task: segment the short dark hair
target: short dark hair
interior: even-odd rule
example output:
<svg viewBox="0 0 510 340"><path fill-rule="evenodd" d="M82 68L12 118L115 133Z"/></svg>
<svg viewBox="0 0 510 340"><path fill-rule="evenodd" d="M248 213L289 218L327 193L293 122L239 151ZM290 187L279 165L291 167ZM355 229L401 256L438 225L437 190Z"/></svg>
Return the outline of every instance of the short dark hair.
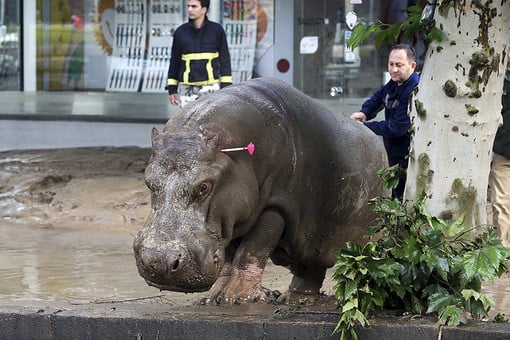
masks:
<svg viewBox="0 0 510 340"><path fill-rule="evenodd" d="M406 52L407 58L409 61L416 62L416 56L414 48L411 45L407 44L396 44L391 47L391 51L396 50L403 50Z"/></svg>
<svg viewBox="0 0 510 340"><path fill-rule="evenodd" d="M209 9L210 1L211 0L199 0L200 4L201 2L201 7L207 7L205 8Z"/></svg>

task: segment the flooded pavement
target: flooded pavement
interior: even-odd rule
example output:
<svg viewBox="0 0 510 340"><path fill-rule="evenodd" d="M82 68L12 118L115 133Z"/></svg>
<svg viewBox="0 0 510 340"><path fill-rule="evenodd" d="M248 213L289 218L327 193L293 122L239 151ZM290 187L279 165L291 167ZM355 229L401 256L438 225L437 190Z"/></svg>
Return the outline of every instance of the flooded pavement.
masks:
<svg viewBox="0 0 510 340"><path fill-rule="evenodd" d="M143 174L150 149L131 147L113 148L112 147L44 150L15 150L0 153L0 320L2 339L161 339L165 338L196 339L339 339L331 334L339 318L333 298L320 305L297 307L266 304L245 304L230 306L204 306L197 303L206 293L187 294L157 290L147 285L137 272L132 246L133 236L143 225L150 211L150 194L145 185ZM485 323L451 330L438 328L433 318L398 317L393 320L384 319L360 335L364 339L437 339L440 332L443 339L509 338L508 324ZM491 314L510 314L510 277L483 287L497 303ZM264 272L263 287L284 292L292 279L287 269L269 263ZM334 285L329 270L322 290L331 296Z"/></svg>
<svg viewBox="0 0 510 340"><path fill-rule="evenodd" d="M131 244L134 237L126 233L114 232L86 231L71 229L33 227L22 225L0 225L0 292L0 298L18 299L55 300L63 299L73 303L119 301L169 295L148 286L137 272ZM167 296L168 299L175 298L182 304L191 303L191 295L178 294L174 297Z"/></svg>
<svg viewBox="0 0 510 340"><path fill-rule="evenodd" d="M134 235L144 224L150 211L150 193L144 182L144 169L151 150L135 147L95 147L47 150L14 150L0 153L0 260L0 302L12 299L27 301L49 301L64 300L74 304L135 301L139 303L161 301L167 304L184 305L197 303L205 293L188 294L171 292L160 292L155 288L149 287L137 272L132 245ZM287 269L270 265L266 269L263 282L264 286L275 290L286 291L291 278Z"/></svg>
<svg viewBox="0 0 510 340"><path fill-rule="evenodd" d="M18 300L57 301L63 300L72 304L123 302L152 303L161 303L180 306L197 305L203 293L189 294L170 292L161 292L147 285L137 272L132 247L133 235L126 232L110 232L57 228L45 228L11 224L0 224L0 300ZM507 273L503 278L495 280L494 284L485 283L483 289L496 303L491 312L491 318L500 313L510 316L510 277ZM270 289L284 291L291 279L287 269L269 264L264 274L264 286ZM331 295L333 285L330 270L322 290Z"/></svg>
<svg viewBox="0 0 510 340"><path fill-rule="evenodd" d="M0 224L0 299L17 300L36 300L49 301L64 300L71 303L95 303L141 301L147 300L151 302L158 301L174 305L186 305L197 304L204 293L188 294L173 292L162 292L147 285L137 272L132 246L133 236L125 232L109 232L56 228L45 228L20 225ZM266 272L267 276L266 282L273 289L285 290L290 280L290 275L286 269L270 265Z"/></svg>

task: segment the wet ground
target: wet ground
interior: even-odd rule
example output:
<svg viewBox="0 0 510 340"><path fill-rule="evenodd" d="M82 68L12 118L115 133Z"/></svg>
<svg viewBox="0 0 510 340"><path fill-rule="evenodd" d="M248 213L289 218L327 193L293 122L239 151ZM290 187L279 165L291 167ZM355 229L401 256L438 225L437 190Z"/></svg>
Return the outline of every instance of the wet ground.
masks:
<svg viewBox="0 0 510 340"><path fill-rule="evenodd" d="M0 296L11 299L25 299L48 300L63 299L73 302L97 302L129 299L160 295L158 291L147 286L137 273L130 244L132 238L130 234L115 232L106 232L33 227L22 225L0 225L0 232L3 236L0 240Z"/></svg>
<svg viewBox="0 0 510 340"><path fill-rule="evenodd" d="M0 224L0 299L56 301L61 300L74 304L89 303L129 302L159 302L182 306L198 304L203 293L188 294L172 292L162 292L147 285L137 272L132 247L133 234L115 231L107 232L59 228L45 228L22 225ZM284 291L290 282L290 275L286 269L269 264L265 274L264 285L274 290ZM329 279L324 288L331 290L332 283Z"/></svg>
<svg viewBox="0 0 510 340"><path fill-rule="evenodd" d="M72 304L100 304L114 302L129 302L185 306L196 305L204 293L188 294L160 291L147 285L137 273L132 247L132 239L148 214L150 198L143 182L143 169L150 150L137 148L85 148L81 149L0 152L0 301L65 301ZM492 283L484 282L483 289L496 303L491 313L491 318L499 313L510 316L510 275L506 275ZM289 272L284 268L269 264L264 273L263 285L272 290L285 291L291 279ZM334 292L330 269L323 290L327 295Z"/></svg>
<svg viewBox="0 0 510 340"><path fill-rule="evenodd" d="M142 227L150 209L150 194L144 183L143 173L150 149L131 147L119 148L86 148L43 150L14 150L0 153L0 254L0 299L11 299L64 300L74 303L121 301L164 301L168 303L183 305L196 303L203 295L163 292L148 286L137 272L132 246L134 235ZM288 270L270 265L266 270L265 281L271 289L285 291L290 281Z"/></svg>
<svg viewBox="0 0 510 340"><path fill-rule="evenodd" d="M97 304L117 302L162 303L174 306L185 306L198 305L203 293L188 294L172 292L162 292L147 285L137 273L133 252L131 247L133 236L128 233L115 231L106 232L56 228L45 228L21 225L0 224L0 300L14 300L65 301L72 304ZM485 283L483 289L496 303L491 313L491 318L498 313L510 315L510 279L507 275L493 283ZM270 263L265 271L264 286L273 290L284 291L290 282L290 275L286 269L275 266ZM323 288L326 293L332 294L333 284L330 269Z"/></svg>

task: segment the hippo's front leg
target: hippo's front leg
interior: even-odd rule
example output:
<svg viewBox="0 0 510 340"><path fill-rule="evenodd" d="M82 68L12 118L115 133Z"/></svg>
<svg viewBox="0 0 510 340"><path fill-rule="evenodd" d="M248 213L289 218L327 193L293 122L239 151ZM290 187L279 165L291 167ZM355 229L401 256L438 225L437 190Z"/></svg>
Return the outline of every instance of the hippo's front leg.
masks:
<svg viewBox="0 0 510 340"><path fill-rule="evenodd" d="M234 303L237 301L261 301L265 300L265 294L262 288L262 275L270 254L274 251L283 233L285 226L285 222L282 216L275 211L267 210L262 213L250 232L243 236L243 240L234 255L232 263L226 263L219 278L210 290L210 295L206 302L211 303Z"/></svg>

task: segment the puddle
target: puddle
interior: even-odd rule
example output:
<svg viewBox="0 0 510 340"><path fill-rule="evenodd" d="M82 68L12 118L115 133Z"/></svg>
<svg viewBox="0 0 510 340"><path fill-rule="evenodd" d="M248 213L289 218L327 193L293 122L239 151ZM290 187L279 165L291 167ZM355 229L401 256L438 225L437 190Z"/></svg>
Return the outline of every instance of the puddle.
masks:
<svg viewBox="0 0 510 340"><path fill-rule="evenodd" d="M160 293L157 289L149 287L138 274L131 245L134 237L126 233L88 231L61 229L48 229L18 225L0 225L0 292L0 298L18 299L53 300L63 299L72 302L95 302L126 301L161 296L180 304L190 303L199 298L189 294L174 294Z"/></svg>
<svg viewBox="0 0 510 340"><path fill-rule="evenodd" d="M133 236L125 232L108 232L55 228L34 227L23 225L0 224L0 299L19 300L37 300L48 301L65 300L72 303L98 303L131 301L144 302L164 301L173 305L187 305L196 304L205 293L189 294L165 291L161 292L156 288L148 286L137 272L132 246ZM264 285L284 292L292 278L286 269L271 264L266 268Z"/></svg>
<svg viewBox="0 0 510 340"><path fill-rule="evenodd" d="M147 285L137 272L132 247L133 235L121 232L108 232L34 227L19 225L0 224L0 299L19 300L38 300L47 301L66 300L72 303L99 303L133 301L141 302L146 301L150 302L159 301L175 305L195 305L204 293L186 294L174 292L161 292ZM506 274L503 278L495 280L494 284L484 283L483 289L496 303L490 314L491 318L500 313L510 317L510 275ZM286 269L269 264L265 272L263 285L274 290L286 291L291 277ZM331 294L333 285L330 269L323 288L327 293Z"/></svg>

